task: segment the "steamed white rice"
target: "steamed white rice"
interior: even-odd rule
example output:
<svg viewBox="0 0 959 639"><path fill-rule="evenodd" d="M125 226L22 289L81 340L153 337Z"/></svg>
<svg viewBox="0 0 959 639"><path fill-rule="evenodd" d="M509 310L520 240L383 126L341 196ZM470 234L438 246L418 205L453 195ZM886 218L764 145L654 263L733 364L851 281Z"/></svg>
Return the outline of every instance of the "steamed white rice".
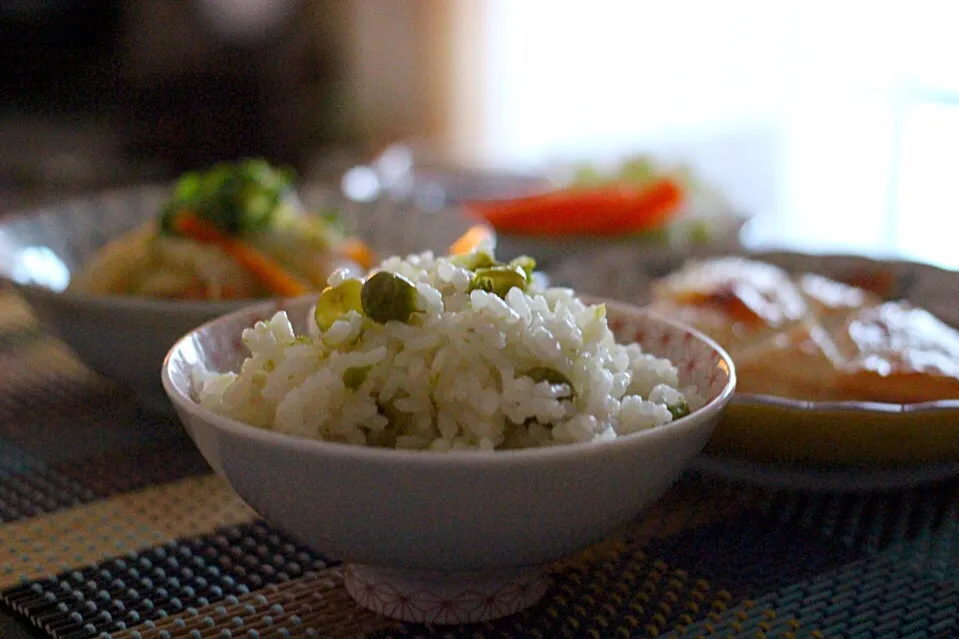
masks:
<svg viewBox="0 0 959 639"><path fill-rule="evenodd" d="M616 345L602 305L586 305L568 289L531 285L526 292L514 287L504 298L479 290L469 290L470 272L447 258L426 253L386 260L379 269L401 274L415 284L421 311L413 324L390 321L381 325L351 310L323 333L311 318L309 335L296 335L284 311L243 331L242 340L250 352L239 373L198 372L193 379L200 404L216 412L259 427L301 437L364 445L443 451L466 449L490 450L598 441L663 425L673 420L668 406L686 400L678 390L678 371L670 361L645 354L637 344ZM561 374L570 384L534 381L524 373L545 367ZM343 378L355 380L357 370L365 374L354 390ZM335 272L329 283L335 286L344 276Z"/></svg>

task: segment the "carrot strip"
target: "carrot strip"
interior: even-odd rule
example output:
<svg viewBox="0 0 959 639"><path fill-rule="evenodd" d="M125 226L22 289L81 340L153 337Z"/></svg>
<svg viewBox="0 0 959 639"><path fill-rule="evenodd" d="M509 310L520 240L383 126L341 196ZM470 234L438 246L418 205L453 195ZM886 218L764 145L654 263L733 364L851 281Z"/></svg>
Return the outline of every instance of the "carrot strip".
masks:
<svg viewBox="0 0 959 639"><path fill-rule="evenodd" d="M474 225L450 245L449 252L450 255L461 255L469 253L476 249L482 242L490 239L492 234L487 226L483 225Z"/></svg>
<svg viewBox="0 0 959 639"><path fill-rule="evenodd" d="M292 297L303 295L309 292L309 288L287 271L277 262L248 244L224 234L212 225L189 212L178 214L173 223L174 229L183 235L197 241L218 246L237 263L272 293L283 296Z"/></svg>
<svg viewBox="0 0 959 639"><path fill-rule="evenodd" d="M240 299L241 297L238 292L233 286L226 285L221 288L220 297L225 300L229 300Z"/></svg>
<svg viewBox="0 0 959 639"><path fill-rule="evenodd" d="M222 246L226 253L256 278L273 293L282 296L293 297L303 295L309 292L309 288L289 273L274 260L249 245L234 239L228 239Z"/></svg>
<svg viewBox="0 0 959 639"><path fill-rule="evenodd" d="M196 214L191 211L181 211L174 217L172 226L178 233L202 243L217 244L227 237L213 225L199 218Z"/></svg>
<svg viewBox="0 0 959 639"><path fill-rule="evenodd" d="M183 292L182 297L185 299L205 299L207 296L207 292L206 287L202 281L198 277L194 276L193 281L187 289Z"/></svg>
<svg viewBox="0 0 959 639"><path fill-rule="evenodd" d="M640 190L621 188L573 189L509 200L489 202L474 202L466 206L485 219L496 229L514 234L551 236L568 235L615 235L652 230L662 227L678 210L683 198L682 188L672 180L662 179Z"/></svg>
<svg viewBox="0 0 959 639"><path fill-rule="evenodd" d="M363 242L356 238L346 238L343 243L340 250L344 255L358 264L365 269L373 267L374 255L371 249Z"/></svg>

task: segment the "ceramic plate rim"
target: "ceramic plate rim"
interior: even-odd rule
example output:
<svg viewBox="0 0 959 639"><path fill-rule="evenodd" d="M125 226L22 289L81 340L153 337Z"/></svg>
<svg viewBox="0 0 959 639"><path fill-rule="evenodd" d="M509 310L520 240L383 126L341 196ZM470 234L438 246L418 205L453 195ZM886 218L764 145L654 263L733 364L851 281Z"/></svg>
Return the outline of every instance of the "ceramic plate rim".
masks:
<svg viewBox="0 0 959 639"><path fill-rule="evenodd" d="M743 393L736 393L731 402L741 407L764 406L790 411L807 412L845 412L895 414L905 415L918 413L959 411L959 399L938 400L913 403L891 403L842 400L844 401L822 401L800 400L771 395Z"/></svg>

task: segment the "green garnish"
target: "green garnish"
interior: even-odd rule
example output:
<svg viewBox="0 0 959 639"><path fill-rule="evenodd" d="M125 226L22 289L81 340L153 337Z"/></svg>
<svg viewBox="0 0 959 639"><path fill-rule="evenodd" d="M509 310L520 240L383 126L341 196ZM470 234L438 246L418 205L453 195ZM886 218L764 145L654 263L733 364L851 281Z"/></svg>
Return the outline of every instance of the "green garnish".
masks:
<svg viewBox="0 0 959 639"><path fill-rule="evenodd" d="M328 287L323 290L317 300L314 312L314 318L321 331L327 331L338 319L351 310L362 312L362 306L361 293L363 285L359 279L346 279L334 287Z"/></svg>
<svg viewBox="0 0 959 639"><path fill-rule="evenodd" d="M592 187L601 185L609 179L601 173L596 167L589 165L583 165L575 169L572 181L573 185L577 187Z"/></svg>
<svg viewBox="0 0 959 639"><path fill-rule="evenodd" d="M694 244L704 244L710 241L710 224L705 220L697 220L694 222L690 223L688 234L690 242Z"/></svg>
<svg viewBox="0 0 959 639"><path fill-rule="evenodd" d="M415 286L406 278L400 275L386 271L379 271L373 275L362 285L361 296L362 309L365 315L374 321L383 324L389 321L396 321L407 323L416 311L417 293Z"/></svg>
<svg viewBox="0 0 959 639"><path fill-rule="evenodd" d="M641 186L647 184L656 178L658 172L656 167L651 158L644 156L637 156L627 160L619 167L618 180L632 185Z"/></svg>
<svg viewBox="0 0 959 639"><path fill-rule="evenodd" d="M175 182L173 195L163 208L160 220L161 233L174 234L174 219L181 212L188 211L229 235L240 235L257 231L269 226L286 198L293 193L294 174L291 169L273 167L264 160L250 159L235 163L221 163L204 172L191 172L183 175Z"/></svg>
<svg viewBox="0 0 959 639"><path fill-rule="evenodd" d="M317 213L316 216L328 227L334 229L339 232L345 234L347 233L346 223L343 218L342 212L338 209L334 208L327 208Z"/></svg>

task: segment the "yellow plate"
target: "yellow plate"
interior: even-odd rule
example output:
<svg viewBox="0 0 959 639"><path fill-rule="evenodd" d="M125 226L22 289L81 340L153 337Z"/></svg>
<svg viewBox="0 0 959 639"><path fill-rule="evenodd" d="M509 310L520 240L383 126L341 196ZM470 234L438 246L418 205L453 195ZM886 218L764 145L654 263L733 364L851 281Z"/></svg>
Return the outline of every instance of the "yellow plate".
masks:
<svg viewBox="0 0 959 639"><path fill-rule="evenodd" d="M959 397L949 401L907 405L848 402L806 402L761 395L736 394L705 450L712 461L757 462L769 470L805 467L812 472L842 469L907 469L959 461ZM959 328L959 273L916 262L879 260L859 256L815 254L777 251L738 253L746 257L775 264L792 273L810 272L852 283L869 282L884 288L874 291L889 299L906 299ZM555 268L555 282L585 292L638 304L648 304L651 283L657 278L681 267L688 255L678 255L666 260L653 260L638 250L613 257L592 256L589 261L575 255Z"/></svg>
<svg viewBox="0 0 959 639"><path fill-rule="evenodd" d="M742 458L778 463L804 463L852 466L872 465L899 466L959 460L959 400L903 405L846 402L803 402L766 396L744 394L735 396L706 447L707 454L725 457Z"/></svg>
<svg viewBox="0 0 959 639"><path fill-rule="evenodd" d="M760 395L739 394L734 398L707 447L707 453L717 456L787 464L797 463L837 467L905 467L959 461L959 399L906 405L857 402L807 402ZM775 264L791 272L812 272L846 281L862 280L883 283L888 290L876 291L888 299L907 299L954 326L959 326L959 273L909 261L884 261L849 255L816 255L786 252L755 253L755 258Z"/></svg>

